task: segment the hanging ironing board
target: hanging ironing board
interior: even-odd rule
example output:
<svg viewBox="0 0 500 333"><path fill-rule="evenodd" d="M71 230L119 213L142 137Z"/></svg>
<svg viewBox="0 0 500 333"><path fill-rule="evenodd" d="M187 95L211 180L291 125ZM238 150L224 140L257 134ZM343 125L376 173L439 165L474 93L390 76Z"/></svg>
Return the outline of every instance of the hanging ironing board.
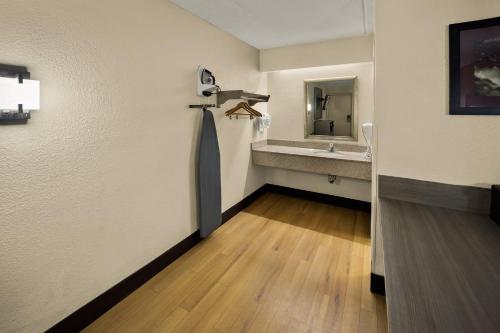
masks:
<svg viewBox="0 0 500 333"><path fill-rule="evenodd" d="M199 217L200 237L206 237L221 225L222 220L221 207L221 183L220 160L220 154L216 129L212 112L208 110L206 105L203 105L203 119L198 152L197 167L197 176Z"/></svg>

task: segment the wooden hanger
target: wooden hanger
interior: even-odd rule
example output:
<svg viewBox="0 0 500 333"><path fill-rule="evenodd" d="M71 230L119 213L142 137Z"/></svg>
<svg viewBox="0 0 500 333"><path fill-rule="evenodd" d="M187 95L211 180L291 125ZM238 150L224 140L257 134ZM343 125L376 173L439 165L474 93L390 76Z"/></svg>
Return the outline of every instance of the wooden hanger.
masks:
<svg viewBox="0 0 500 333"><path fill-rule="evenodd" d="M262 117L262 114L258 111L254 109L246 102L241 102L236 105L236 106L229 110L224 114L227 116L232 117L233 115L237 117L239 115L246 116L250 116L251 120L254 117ZM238 113L236 112L242 109L248 112L246 113Z"/></svg>
<svg viewBox="0 0 500 333"><path fill-rule="evenodd" d="M244 108L248 111L253 113L258 117L262 117L262 114L258 111L252 108L247 102L243 102Z"/></svg>
<svg viewBox="0 0 500 333"><path fill-rule="evenodd" d="M231 109L227 111L226 110L226 115L236 114L236 111L242 109L246 110L249 114L251 114L255 116L261 117L262 115L261 113L249 106L249 104L245 102L241 102ZM241 114L239 115L243 115L245 114Z"/></svg>

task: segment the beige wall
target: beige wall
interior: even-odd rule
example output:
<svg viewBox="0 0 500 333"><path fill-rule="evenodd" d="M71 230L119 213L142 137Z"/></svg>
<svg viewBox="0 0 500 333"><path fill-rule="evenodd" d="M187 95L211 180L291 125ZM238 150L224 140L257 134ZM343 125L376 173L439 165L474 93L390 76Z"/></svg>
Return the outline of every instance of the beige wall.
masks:
<svg viewBox="0 0 500 333"><path fill-rule="evenodd" d="M260 69L263 71L271 71L333 65L369 62L373 61L373 36L370 35L356 37L339 39L329 41L266 49L260 51Z"/></svg>
<svg viewBox="0 0 500 333"><path fill-rule="evenodd" d="M370 193L371 183L367 181L342 177L338 177L334 184L329 183L327 175L321 175L274 168L267 168L266 179L267 183L299 189L332 195L364 201L371 202L371 197Z"/></svg>
<svg viewBox="0 0 500 333"><path fill-rule="evenodd" d="M273 139L294 140L304 140L305 113L306 101L304 80L314 79L357 76L356 100L357 108L355 118L358 122L358 141L350 143L365 145L364 139L361 133L361 123L373 121L373 63L348 64L311 68L277 71L268 73L268 84L271 97L268 107L272 120L269 132L269 138ZM370 182L352 179L339 179L334 185L328 182L327 176L294 172L278 169L268 168L266 178L269 183L355 199L370 201Z"/></svg>
<svg viewBox="0 0 500 333"><path fill-rule="evenodd" d="M354 118L358 120L358 138L357 143L365 146L365 141L361 133L361 124L365 122L370 122L373 118L373 63L369 63L349 64L302 69L271 72L268 73L268 82L271 98L268 107L269 111L272 115L272 121L269 133L269 137L273 139L298 140L304 140L304 130L306 101L304 80L311 79L316 79L357 76L355 97L356 109Z"/></svg>
<svg viewBox="0 0 500 333"><path fill-rule="evenodd" d="M434 1L430 0L414 1L378 0L376 6L376 61L375 110L378 129L378 173L382 174L464 185L485 186L494 182L500 184L500 155L497 150L500 134L500 116L448 116L448 24L500 15L500 0L448 0Z"/></svg>
<svg viewBox="0 0 500 333"><path fill-rule="evenodd" d="M0 331L38 332L43 331L141 267L196 230L194 163L201 111L187 109L187 104L205 101L195 95L195 68L202 63L215 72L224 89L239 89L267 93L266 76L258 71L258 51L164 0L32 1L0 1L0 63L27 65L35 79L41 80L41 110L34 113L27 125L0 127L0 271ZM222 110L216 110L215 115L219 138L222 164L223 210L264 184L264 173L252 166L249 145L255 134L251 121L225 119ZM259 104L260 111L265 111L265 104Z"/></svg>
<svg viewBox="0 0 500 333"><path fill-rule="evenodd" d="M497 151L500 135L500 116L448 116L448 24L491 17L500 16L500 0L440 0L403 1L397 0L377 0L375 8L375 120L378 134L377 147L378 174L405 177L446 183L484 187L492 183L500 183L500 156ZM375 272L383 274L381 243L377 237Z"/></svg>

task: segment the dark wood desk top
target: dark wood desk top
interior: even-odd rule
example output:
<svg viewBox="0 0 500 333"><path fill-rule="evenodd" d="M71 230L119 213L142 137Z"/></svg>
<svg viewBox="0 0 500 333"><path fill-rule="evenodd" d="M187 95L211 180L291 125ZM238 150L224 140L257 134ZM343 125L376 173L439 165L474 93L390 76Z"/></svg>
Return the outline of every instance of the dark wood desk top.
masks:
<svg viewBox="0 0 500 333"><path fill-rule="evenodd" d="M389 329L391 333L426 332L500 332L500 229L488 216L473 213L384 198L380 198L382 234L385 266L385 278L388 312Z"/></svg>

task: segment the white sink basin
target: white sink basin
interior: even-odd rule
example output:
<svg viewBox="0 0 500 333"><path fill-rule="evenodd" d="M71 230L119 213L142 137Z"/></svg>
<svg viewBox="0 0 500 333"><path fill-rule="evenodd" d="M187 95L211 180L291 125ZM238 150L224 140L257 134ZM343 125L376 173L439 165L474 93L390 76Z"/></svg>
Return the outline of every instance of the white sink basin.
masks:
<svg viewBox="0 0 500 333"><path fill-rule="evenodd" d="M315 154L324 154L330 156L345 156L345 152L340 151L332 152L325 150L318 150L316 149L312 152Z"/></svg>

